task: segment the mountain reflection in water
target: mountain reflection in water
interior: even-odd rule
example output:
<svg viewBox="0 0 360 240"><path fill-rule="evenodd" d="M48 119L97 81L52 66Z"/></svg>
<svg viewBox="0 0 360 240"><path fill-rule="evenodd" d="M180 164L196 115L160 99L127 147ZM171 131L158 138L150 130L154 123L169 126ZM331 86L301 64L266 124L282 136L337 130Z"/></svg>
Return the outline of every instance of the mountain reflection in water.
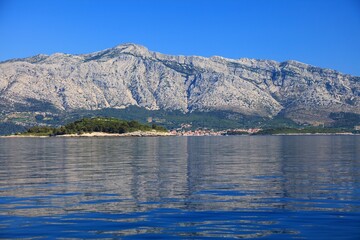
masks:
<svg viewBox="0 0 360 240"><path fill-rule="evenodd" d="M356 136L235 136L231 137L95 138L18 138L0 139L0 238L32 238L37 237L60 238L186 238L254 238L264 236L275 239L359 239L360 233L360 138Z"/></svg>

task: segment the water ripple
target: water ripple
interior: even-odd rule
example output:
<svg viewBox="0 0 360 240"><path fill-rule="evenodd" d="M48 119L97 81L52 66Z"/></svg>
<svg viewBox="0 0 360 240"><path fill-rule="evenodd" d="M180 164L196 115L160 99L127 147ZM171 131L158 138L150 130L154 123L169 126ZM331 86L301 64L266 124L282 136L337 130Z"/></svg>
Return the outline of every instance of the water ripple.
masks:
<svg viewBox="0 0 360 240"><path fill-rule="evenodd" d="M352 136L268 136L264 137L235 137L113 138L79 139L0 139L0 238L31 239L37 238L106 239L210 239L258 238L275 239L360 239L360 138Z"/></svg>

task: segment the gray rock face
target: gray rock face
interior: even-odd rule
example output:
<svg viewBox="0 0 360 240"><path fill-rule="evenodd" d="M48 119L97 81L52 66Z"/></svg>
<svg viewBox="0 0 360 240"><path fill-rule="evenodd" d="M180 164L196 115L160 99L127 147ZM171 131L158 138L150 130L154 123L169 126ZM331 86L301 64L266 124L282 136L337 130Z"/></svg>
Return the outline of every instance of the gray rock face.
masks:
<svg viewBox="0 0 360 240"><path fill-rule="evenodd" d="M133 44L124 44L103 51L81 55L73 55L57 53L50 56L40 55L23 59L14 59L0 63L0 107L11 110L19 106L29 106L35 101L46 102L61 110L116 108L124 108L130 105L134 105L152 109L179 110L185 112L197 110L205 111L216 110L229 110L249 115L274 116L281 112L293 119L302 122L325 121L331 112L349 112L360 113L360 78L343 74L333 70L319 68L294 61L279 62L263 60L245 59L228 59L216 56L209 58L194 56L171 56L149 51L144 47Z"/></svg>

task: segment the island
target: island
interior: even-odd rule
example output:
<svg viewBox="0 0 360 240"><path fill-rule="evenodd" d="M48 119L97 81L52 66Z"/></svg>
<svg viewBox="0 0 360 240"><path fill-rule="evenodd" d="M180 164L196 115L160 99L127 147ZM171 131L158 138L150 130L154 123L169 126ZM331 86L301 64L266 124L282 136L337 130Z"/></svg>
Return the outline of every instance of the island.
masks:
<svg viewBox="0 0 360 240"><path fill-rule="evenodd" d="M115 118L97 117L92 118L85 118L72 122L60 127L38 126L31 127L27 131L13 135L19 137L49 137L53 136L74 137L80 136L81 137L112 136L166 136L171 134L163 127L153 124L151 126L134 121L127 121Z"/></svg>

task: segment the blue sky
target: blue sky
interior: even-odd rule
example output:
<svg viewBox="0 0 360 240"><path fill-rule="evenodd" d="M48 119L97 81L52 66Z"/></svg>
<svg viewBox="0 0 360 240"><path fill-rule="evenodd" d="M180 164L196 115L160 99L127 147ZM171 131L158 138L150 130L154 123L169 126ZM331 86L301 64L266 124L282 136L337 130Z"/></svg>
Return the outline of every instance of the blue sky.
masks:
<svg viewBox="0 0 360 240"><path fill-rule="evenodd" d="M151 50L169 54L210 56L218 55L230 58L243 58L272 59L277 61L296 60L317 66L335 69L341 72L360 76L360 0L271 0L213 0L209 1L183 0L126 0L122 1L98 0L65 0L61 1L39 0L0 0L0 60L30 56L42 53L47 54L62 52L75 54L93 52L128 42L144 45Z"/></svg>

